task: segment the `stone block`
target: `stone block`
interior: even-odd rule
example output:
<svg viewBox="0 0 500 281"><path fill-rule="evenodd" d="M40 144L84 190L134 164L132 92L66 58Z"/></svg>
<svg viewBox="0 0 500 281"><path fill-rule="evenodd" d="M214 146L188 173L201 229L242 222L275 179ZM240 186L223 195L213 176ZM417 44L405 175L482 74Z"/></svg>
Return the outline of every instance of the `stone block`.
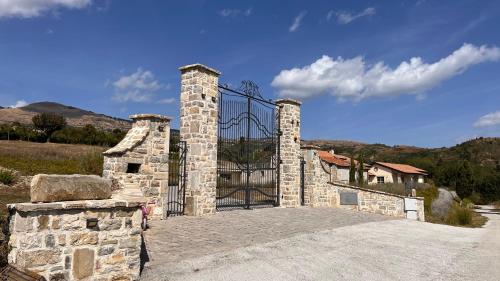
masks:
<svg viewBox="0 0 500 281"><path fill-rule="evenodd" d="M85 245L96 245L98 242L98 236L97 232L92 232L88 233L74 233L70 235L70 244L74 246Z"/></svg>
<svg viewBox="0 0 500 281"><path fill-rule="evenodd" d="M49 264L53 264L57 263L61 261L61 254L59 251L50 249L52 250L41 250L23 251L19 253L21 255L17 259L18 261L22 261L23 264L21 266L26 268L30 268L39 266L43 266Z"/></svg>
<svg viewBox="0 0 500 281"><path fill-rule="evenodd" d="M55 246L55 238L53 234L48 234L47 236L46 234L45 240L45 244L47 248L54 248Z"/></svg>
<svg viewBox="0 0 500 281"><path fill-rule="evenodd" d="M31 202L46 202L67 201L82 200L103 199L107 199L111 198L111 180L102 178L94 175L53 175L39 174L32 178L30 194L31 196Z"/></svg>
<svg viewBox="0 0 500 281"><path fill-rule="evenodd" d="M73 276L77 279L83 279L92 276L94 271L94 251L87 248L77 249L74 251L72 268Z"/></svg>
<svg viewBox="0 0 500 281"><path fill-rule="evenodd" d="M98 252L98 256L102 256L109 255L115 252L115 247L111 245L107 245L109 246L106 246L99 248Z"/></svg>
<svg viewBox="0 0 500 281"><path fill-rule="evenodd" d="M49 225L49 216L45 215L42 215L37 218L38 222L38 229L40 230L44 230L48 229Z"/></svg>

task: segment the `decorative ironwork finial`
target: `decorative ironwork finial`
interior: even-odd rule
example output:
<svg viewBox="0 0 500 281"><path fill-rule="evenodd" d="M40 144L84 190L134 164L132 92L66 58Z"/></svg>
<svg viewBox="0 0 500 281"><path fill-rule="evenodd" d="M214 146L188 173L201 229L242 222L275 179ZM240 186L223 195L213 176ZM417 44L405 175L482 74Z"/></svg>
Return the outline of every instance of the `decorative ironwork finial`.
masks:
<svg viewBox="0 0 500 281"><path fill-rule="evenodd" d="M254 97L262 98L261 94L260 94L258 85L252 81L250 80L244 80L243 82L242 80L239 90L249 96Z"/></svg>

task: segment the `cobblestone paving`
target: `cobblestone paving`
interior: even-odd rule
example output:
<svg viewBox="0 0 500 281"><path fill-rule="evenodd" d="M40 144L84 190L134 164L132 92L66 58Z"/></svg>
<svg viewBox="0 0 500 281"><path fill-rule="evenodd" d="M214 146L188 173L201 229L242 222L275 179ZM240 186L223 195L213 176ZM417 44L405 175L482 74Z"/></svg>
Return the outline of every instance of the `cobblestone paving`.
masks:
<svg viewBox="0 0 500 281"><path fill-rule="evenodd" d="M390 217L340 209L328 208L272 208L249 210L239 210L220 212L212 216L198 217L181 216L150 222L150 229L145 232L145 242L149 260L144 270L158 266L164 266L168 263L227 251L239 248L288 238L296 235L374 221L390 220Z"/></svg>

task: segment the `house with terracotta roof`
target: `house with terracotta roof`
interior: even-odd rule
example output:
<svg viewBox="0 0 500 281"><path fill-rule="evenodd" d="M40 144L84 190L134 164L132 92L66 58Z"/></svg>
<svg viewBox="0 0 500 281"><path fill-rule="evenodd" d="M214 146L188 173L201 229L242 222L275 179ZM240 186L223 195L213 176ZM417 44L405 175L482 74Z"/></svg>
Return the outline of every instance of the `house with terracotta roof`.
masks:
<svg viewBox="0 0 500 281"><path fill-rule="evenodd" d="M429 174L425 170L405 164L390 163L384 162L375 162L372 166L368 171L368 184L398 183L425 183L425 177Z"/></svg>
<svg viewBox="0 0 500 281"><path fill-rule="evenodd" d="M322 164L324 169L329 172L330 176L330 182L338 181L344 183L349 183L349 176L350 164L351 158L340 154L335 154L334 149L329 151L318 151L318 157L322 160ZM370 165L364 164L364 176L365 181L368 177L368 170L370 169ZM358 161L354 160L356 168L358 167ZM356 172L356 181L358 176Z"/></svg>

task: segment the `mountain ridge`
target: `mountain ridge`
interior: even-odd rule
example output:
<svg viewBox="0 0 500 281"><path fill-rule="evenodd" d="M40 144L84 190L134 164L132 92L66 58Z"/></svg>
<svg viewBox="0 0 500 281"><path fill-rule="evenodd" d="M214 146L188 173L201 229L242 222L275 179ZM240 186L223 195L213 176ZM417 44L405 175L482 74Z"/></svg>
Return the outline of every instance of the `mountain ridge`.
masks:
<svg viewBox="0 0 500 281"><path fill-rule="evenodd" d="M61 115L66 118L68 125L76 127L82 127L88 124L91 124L98 128L108 130L117 129L128 130L131 126L131 121L126 119L119 118L82 109L72 106L65 105L57 102L41 101L43 102L37 102L21 107L16 108L8 107L0 107L0 123L10 123L17 122L28 125L32 123L33 116L40 113L55 113Z"/></svg>

